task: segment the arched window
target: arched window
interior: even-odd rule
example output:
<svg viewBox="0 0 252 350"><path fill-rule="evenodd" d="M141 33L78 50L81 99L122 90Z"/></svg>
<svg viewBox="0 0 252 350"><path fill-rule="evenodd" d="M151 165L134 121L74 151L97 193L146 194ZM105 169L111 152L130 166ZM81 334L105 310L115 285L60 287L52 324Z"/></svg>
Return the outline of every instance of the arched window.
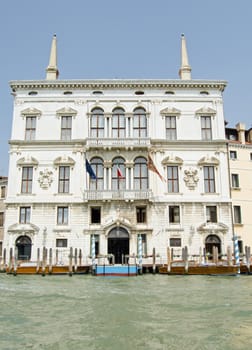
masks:
<svg viewBox="0 0 252 350"><path fill-rule="evenodd" d="M103 161L101 158L97 157L93 158L90 160L91 166L96 176L96 180L92 181L90 181L90 189L95 190L103 190L104 188L104 170Z"/></svg>
<svg viewBox="0 0 252 350"><path fill-rule="evenodd" d="M102 109L100 108L94 108L91 113L91 135L89 136L96 138L104 137L104 113Z"/></svg>
<svg viewBox="0 0 252 350"><path fill-rule="evenodd" d="M134 110L133 121L133 137L138 137L136 138L143 137L147 137L147 120L145 108L139 107Z"/></svg>
<svg viewBox="0 0 252 350"><path fill-rule="evenodd" d="M126 128L125 113L123 109L121 108L116 108L113 110L112 121L112 137L117 138L125 138L126 134Z"/></svg>
<svg viewBox="0 0 252 350"><path fill-rule="evenodd" d="M112 172L112 190L114 190L125 189L126 184L125 177L125 161L122 157L118 157L113 159Z"/></svg>
<svg viewBox="0 0 252 350"><path fill-rule="evenodd" d="M147 189L148 187L148 177L147 160L143 157L138 157L135 159L134 166L134 189L140 190Z"/></svg>

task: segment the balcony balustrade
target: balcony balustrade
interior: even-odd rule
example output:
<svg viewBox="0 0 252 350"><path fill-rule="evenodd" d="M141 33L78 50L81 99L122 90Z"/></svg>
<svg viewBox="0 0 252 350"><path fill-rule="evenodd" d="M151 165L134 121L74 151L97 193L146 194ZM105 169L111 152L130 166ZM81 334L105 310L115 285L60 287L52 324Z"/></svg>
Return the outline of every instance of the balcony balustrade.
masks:
<svg viewBox="0 0 252 350"><path fill-rule="evenodd" d="M148 189L146 190L125 190L121 189L123 190L88 190L84 191L83 196L84 201L90 201L95 200L95 201L99 200L103 201L122 200L128 201L141 200L150 200L153 196L152 191Z"/></svg>
<svg viewBox="0 0 252 350"><path fill-rule="evenodd" d="M136 148L141 147L149 147L150 145L150 138L87 138L86 143L87 147L112 148L110 147L123 148L127 148L131 147Z"/></svg>

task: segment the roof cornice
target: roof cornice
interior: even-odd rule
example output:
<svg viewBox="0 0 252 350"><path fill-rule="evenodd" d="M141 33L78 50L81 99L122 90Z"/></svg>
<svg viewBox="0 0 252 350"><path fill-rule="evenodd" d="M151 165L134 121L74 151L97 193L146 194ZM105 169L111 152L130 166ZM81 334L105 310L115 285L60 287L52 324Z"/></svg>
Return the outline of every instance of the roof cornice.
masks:
<svg viewBox="0 0 252 350"><path fill-rule="evenodd" d="M105 80L67 80L47 81L43 80L13 81L10 82L10 86L13 91L32 89L102 89L135 88L133 89L146 88L160 88L167 89L180 88L189 89L193 88L208 89L217 89L223 92L227 84L227 81L207 80L168 80L162 79L158 80L154 79L140 79L142 80L134 79L107 79L109 80L103 79Z"/></svg>

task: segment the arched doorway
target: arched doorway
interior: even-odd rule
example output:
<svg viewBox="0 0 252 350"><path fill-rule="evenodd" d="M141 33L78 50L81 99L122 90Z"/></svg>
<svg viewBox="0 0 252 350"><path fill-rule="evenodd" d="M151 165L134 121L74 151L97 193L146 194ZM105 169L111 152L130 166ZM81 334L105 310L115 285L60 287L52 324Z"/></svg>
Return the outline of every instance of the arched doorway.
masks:
<svg viewBox="0 0 252 350"><path fill-rule="evenodd" d="M210 255L210 258L213 254L213 247L217 247L218 249L218 254L221 254L221 242L220 238L216 235L210 235L206 237L205 244L206 254Z"/></svg>
<svg viewBox="0 0 252 350"><path fill-rule="evenodd" d="M30 260L31 256L31 248L32 244L31 239L27 236L19 236L16 241L15 245L17 249L17 256L18 260Z"/></svg>
<svg viewBox="0 0 252 350"><path fill-rule="evenodd" d="M126 229L125 229L121 227L117 227L112 229L109 233L108 238L108 254L113 254L115 258L115 263L118 264L122 263L123 256L128 255L129 253L129 235Z"/></svg>

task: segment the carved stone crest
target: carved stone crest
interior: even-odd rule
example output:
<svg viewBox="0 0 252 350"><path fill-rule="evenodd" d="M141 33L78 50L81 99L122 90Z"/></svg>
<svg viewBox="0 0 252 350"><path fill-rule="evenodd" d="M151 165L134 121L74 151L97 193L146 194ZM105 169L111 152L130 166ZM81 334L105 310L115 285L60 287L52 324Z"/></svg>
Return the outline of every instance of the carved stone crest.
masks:
<svg viewBox="0 0 252 350"><path fill-rule="evenodd" d="M199 181L197 174L198 171L195 169L189 168L189 169L184 171L185 176L184 179L186 185L189 189L193 190L197 186L197 182Z"/></svg>
<svg viewBox="0 0 252 350"><path fill-rule="evenodd" d="M48 169L43 170L45 171L40 171L38 181L40 183L40 187L43 189L48 189L50 186L53 180L53 172L48 170Z"/></svg>

